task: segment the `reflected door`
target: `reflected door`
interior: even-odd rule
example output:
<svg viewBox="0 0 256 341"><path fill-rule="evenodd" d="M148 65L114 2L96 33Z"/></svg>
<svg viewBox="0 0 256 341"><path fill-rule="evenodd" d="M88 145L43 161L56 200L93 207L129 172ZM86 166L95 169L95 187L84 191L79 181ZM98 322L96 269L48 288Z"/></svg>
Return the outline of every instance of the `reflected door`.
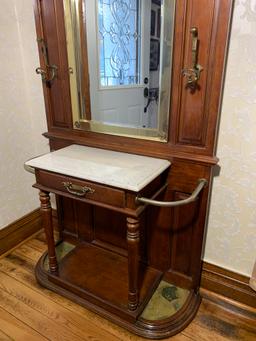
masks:
<svg viewBox="0 0 256 341"><path fill-rule="evenodd" d="M120 125L130 127L147 127L147 113L143 113L147 102L144 91L147 86L145 79L149 79L150 37L150 23L151 1L131 0L93 0L85 2L85 9L87 25L87 38L90 82L91 104L92 119L106 124L115 125Z"/></svg>

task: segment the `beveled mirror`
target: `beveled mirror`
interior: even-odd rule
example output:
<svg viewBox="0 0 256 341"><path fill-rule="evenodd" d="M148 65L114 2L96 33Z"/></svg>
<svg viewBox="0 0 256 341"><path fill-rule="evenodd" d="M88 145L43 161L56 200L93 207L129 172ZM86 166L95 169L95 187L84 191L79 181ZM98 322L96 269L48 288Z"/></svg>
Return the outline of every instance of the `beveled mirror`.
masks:
<svg viewBox="0 0 256 341"><path fill-rule="evenodd" d="M168 134L172 63L173 35L175 0L64 0L66 32L73 120L74 128L109 134L129 136L166 142Z"/></svg>

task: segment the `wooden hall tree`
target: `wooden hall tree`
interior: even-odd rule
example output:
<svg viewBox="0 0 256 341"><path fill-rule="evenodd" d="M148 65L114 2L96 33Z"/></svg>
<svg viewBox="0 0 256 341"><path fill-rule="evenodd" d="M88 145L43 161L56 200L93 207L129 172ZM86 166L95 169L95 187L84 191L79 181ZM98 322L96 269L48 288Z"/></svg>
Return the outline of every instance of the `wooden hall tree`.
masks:
<svg viewBox="0 0 256 341"><path fill-rule="evenodd" d="M206 179L208 184L191 204L171 208L142 205L135 206L133 193L124 209L109 210L106 204L114 206L113 202L103 203L99 197L96 205L90 201L77 200L70 194L66 195L57 185L60 175L36 170L36 187L40 189L45 221L50 219L50 208L46 203L50 190L57 194L58 218L62 241L76 246L76 260L59 262L59 271L65 273L65 283L59 276L54 258L50 258L51 273L46 271L43 264L45 256L38 263L36 273L38 281L43 285L81 304L137 334L150 338L163 338L174 334L185 328L195 315L200 303L199 289L201 272L201 261L209 196L212 179L212 170L218 161L215 155L218 123L221 100L224 70L232 6L232 0L177 0L175 6L174 39L173 43L172 82L170 98L169 133L166 143L150 140L105 134L76 129L73 122L69 79L70 75L66 38L63 0L35 0L35 15L41 67L37 71L47 78L54 76L54 81L43 82L48 128L45 137L49 139L51 151L56 151L74 144L90 147L163 159L170 161L172 165L165 174L144 191L151 195L167 181L168 185L158 196L157 200L165 201L176 201L188 198L197 186L200 179ZM90 267L82 264L84 246L95 260L95 269L102 270L102 262L105 256L110 253L116 261L121 257L120 266L125 266L129 252L138 254L140 261L150 269L150 276L184 289L188 291L187 301L172 317L156 321L144 319L136 298L131 297L129 303L134 302L134 313L120 313L112 304L100 299L100 288L95 288L94 298L88 296L82 288L74 289L68 279L76 277L76 281L80 283L79 271L93 271ZM191 87L189 81L191 74L189 69L193 61L193 39L196 27L199 39L198 62L203 68L200 73L200 79ZM137 218L130 217L126 220L127 207L136 211L144 206L138 223ZM140 230L140 247L136 249L136 240L138 225ZM110 198L119 198L121 194L114 188ZM158 281L146 295L150 299ZM112 283L110 278L108 291L113 291L114 277ZM107 265L111 273L114 267L110 261ZM96 248L101 250L102 256L97 258ZM127 225L131 243L127 242ZM51 247L52 253L51 257L55 257L53 245ZM52 243L51 235L47 240ZM98 190L107 190L98 186ZM128 192L124 196L128 201ZM100 276L96 271L93 276Z"/></svg>

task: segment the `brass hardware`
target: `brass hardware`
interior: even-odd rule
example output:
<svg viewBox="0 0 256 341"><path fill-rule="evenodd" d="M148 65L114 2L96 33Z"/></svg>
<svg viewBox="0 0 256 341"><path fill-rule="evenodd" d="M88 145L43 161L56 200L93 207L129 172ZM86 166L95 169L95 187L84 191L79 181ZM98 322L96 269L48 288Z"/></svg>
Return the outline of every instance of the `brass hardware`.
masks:
<svg viewBox="0 0 256 341"><path fill-rule="evenodd" d="M81 123L78 121L76 121L74 125L75 128L80 129L81 127Z"/></svg>
<svg viewBox="0 0 256 341"><path fill-rule="evenodd" d="M87 194L92 194L96 191L95 190L89 187L85 186L81 186L73 184L70 182L63 182L64 187L66 188L68 192L74 195L81 197L85 196Z"/></svg>
<svg viewBox="0 0 256 341"><path fill-rule="evenodd" d="M41 75L42 79L43 82L47 83L51 83L57 76L57 71L58 69L56 65L46 65L50 72L50 76L48 78L47 75L47 71L40 67L39 66L36 70L36 73Z"/></svg>
<svg viewBox="0 0 256 341"><path fill-rule="evenodd" d="M41 51L44 59L44 63L46 67L46 70L42 69L44 68L39 67L36 69L36 73L41 75L43 83L51 83L57 76L58 67L55 65L54 64L52 65L49 64L48 52L46 44L44 39L40 38L38 38L37 41L41 46ZM49 78L48 76L49 73Z"/></svg>
<svg viewBox="0 0 256 341"><path fill-rule="evenodd" d="M46 66L50 71L50 76L47 81L48 82L52 82L57 76L58 67L55 65L46 65Z"/></svg>
<svg viewBox="0 0 256 341"><path fill-rule="evenodd" d="M200 179L198 180L199 184L198 185L191 195L187 198L183 200L167 202L159 201L146 198L137 196L136 199L136 203L142 203L151 205L155 206L164 207L173 207L185 205L195 201L198 197L203 188L207 186L208 182L206 179Z"/></svg>
<svg viewBox="0 0 256 341"><path fill-rule="evenodd" d="M42 78L42 81L45 82L47 78L46 74L48 73L43 69L41 67L37 67L39 68L35 68L37 69L35 70L37 74L40 74Z"/></svg>
<svg viewBox="0 0 256 341"><path fill-rule="evenodd" d="M198 64L199 41L198 36L198 29L194 26L190 31L192 35L192 67L190 68L186 68L182 70L182 75L186 77L187 79L187 85L191 90L195 90L198 86L197 82L199 81L201 72L202 72L203 68L200 64Z"/></svg>

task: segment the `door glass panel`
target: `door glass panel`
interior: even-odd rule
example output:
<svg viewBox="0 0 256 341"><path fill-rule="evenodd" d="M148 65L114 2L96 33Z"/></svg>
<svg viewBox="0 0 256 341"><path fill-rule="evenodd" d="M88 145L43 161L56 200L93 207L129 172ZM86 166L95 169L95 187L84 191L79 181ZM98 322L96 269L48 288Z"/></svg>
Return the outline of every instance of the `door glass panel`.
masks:
<svg viewBox="0 0 256 341"><path fill-rule="evenodd" d="M140 0L121 0L123 1L98 0L98 33L100 55L100 84L102 87L109 86L131 85L140 83L140 44L141 40L140 31Z"/></svg>

